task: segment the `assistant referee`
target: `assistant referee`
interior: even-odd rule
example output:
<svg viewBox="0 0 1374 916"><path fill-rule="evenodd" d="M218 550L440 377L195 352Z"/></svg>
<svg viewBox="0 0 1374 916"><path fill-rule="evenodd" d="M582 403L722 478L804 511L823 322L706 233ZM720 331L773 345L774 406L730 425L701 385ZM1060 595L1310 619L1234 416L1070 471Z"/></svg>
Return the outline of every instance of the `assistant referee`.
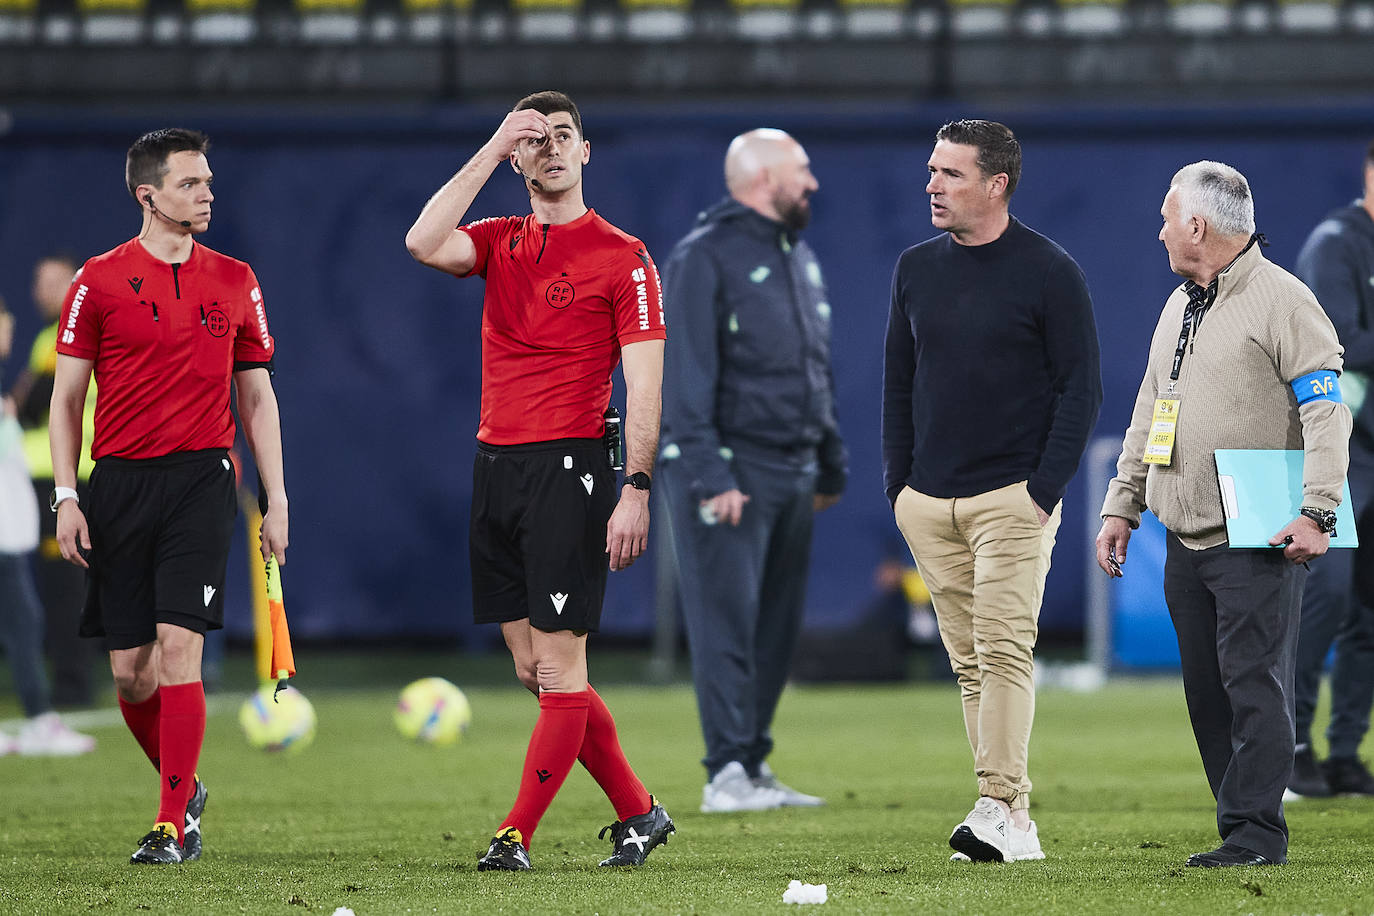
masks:
<svg viewBox="0 0 1374 916"><path fill-rule="evenodd" d="M258 281L247 264L212 251L192 239L209 227L213 199L206 136L190 129L163 129L143 135L127 151L126 186L143 212L139 236L84 263L66 296L56 345L57 363L50 418L58 541L64 559L89 570L80 635L101 638L109 654L120 707L129 729L160 775L160 800L155 822L130 859L135 864L176 864L201 857L200 823L208 792L196 773L205 730L205 696L200 674L204 632L222 627L226 563L236 510L235 474L227 453L236 435L229 394L232 380L245 433L270 503L261 530L262 554L284 564L288 530L278 407L270 378L274 351ZM75 489L85 397L93 372L98 386L88 506L82 508Z"/></svg>

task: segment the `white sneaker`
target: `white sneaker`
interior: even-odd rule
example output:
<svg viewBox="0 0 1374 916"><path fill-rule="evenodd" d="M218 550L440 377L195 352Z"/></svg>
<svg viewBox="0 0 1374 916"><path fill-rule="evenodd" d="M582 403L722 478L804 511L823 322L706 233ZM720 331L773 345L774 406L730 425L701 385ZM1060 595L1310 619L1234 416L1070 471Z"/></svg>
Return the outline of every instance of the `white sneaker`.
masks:
<svg viewBox="0 0 1374 916"><path fill-rule="evenodd" d="M986 797L979 799L970 813L954 830L949 841L951 847L974 862L987 861L1003 862L1044 859L1044 854L1039 843L1037 825L1032 821L1024 831L1013 825L996 800Z"/></svg>
<svg viewBox="0 0 1374 916"><path fill-rule="evenodd" d="M1015 827L1014 824L1008 823L1008 836L1009 846L1005 861L1018 861L1043 860L1045 856L1038 838L1038 829L1035 821L1030 821L1027 829L1023 830Z"/></svg>
<svg viewBox="0 0 1374 916"><path fill-rule="evenodd" d="M0 732L0 757L16 752L16 741L5 732Z"/></svg>
<svg viewBox="0 0 1374 916"><path fill-rule="evenodd" d="M96 740L87 735L74 731L67 726L56 712L49 712L26 720L15 742L16 751L23 756L74 756L87 753L95 749Z"/></svg>
<svg viewBox="0 0 1374 916"><path fill-rule="evenodd" d="M758 788L775 790L781 793L782 797L780 804L784 806L811 807L823 806L826 802L824 798L799 792L783 783L779 780L766 762L760 764L760 775L752 779L753 785Z"/></svg>
<svg viewBox="0 0 1374 916"><path fill-rule="evenodd" d="M783 794L779 789L756 786L739 761L732 761L719 771L712 780L704 786L700 811L704 813L729 813L733 812L771 810L783 805Z"/></svg>

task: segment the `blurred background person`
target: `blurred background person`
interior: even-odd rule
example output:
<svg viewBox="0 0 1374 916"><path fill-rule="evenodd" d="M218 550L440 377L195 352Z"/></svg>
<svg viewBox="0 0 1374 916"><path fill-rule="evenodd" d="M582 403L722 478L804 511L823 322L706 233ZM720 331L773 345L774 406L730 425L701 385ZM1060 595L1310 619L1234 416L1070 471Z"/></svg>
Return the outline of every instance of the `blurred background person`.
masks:
<svg viewBox="0 0 1374 916"><path fill-rule="evenodd" d="M39 540L39 506L30 484L14 402L0 391L0 640L26 720L15 737L0 732L0 757L13 752L30 756L50 755L71 756L94 750L95 739L69 729L52 707L42 651L43 616L32 578L29 559ZM14 318L0 298L0 370L12 351Z"/></svg>
<svg viewBox="0 0 1374 916"><path fill-rule="evenodd" d="M63 560L56 540L56 516L48 511L41 514L41 538L34 567L39 599L45 615L45 650L53 671L53 702L60 707L84 706L92 704L97 647L77 635L85 588L85 573ZM44 326L32 343L28 366L13 386L19 421L24 429L24 451L35 492L43 506L54 486L48 431L48 421L57 356L55 347L62 304L77 268L73 255L57 251L41 257L33 267L32 299ZM84 434L88 439L93 435L96 386L92 383L83 415ZM78 492L85 495L93 462L84 452L78 467Z"/></svg>
<svg viewBox="0 0 1374 916"><path fill-rule="evenodd" d="M838 502L847 478L847 453L839 432L830 354L831 305L816 256L799 235L810 220L810 198L819 188L802 145L781 130L757 129L734 138L724 158L728 196L700 215L697 227L677 245L665 267L665 302L671 328L665 359L663 438L659 462L677 557L679 588L706 751L702 812L727 812L824 804L820 797L799 792L778 780L766 760L773 749L771 726L789 672L803 618L814 514Z"/></svg>
<svg viewBox="0 0 1374 916"><path fill-rule="evenodd" d="M1331 551L1313 566L1304 587L1295 679L1296 741L1293 772L1288 785L1291 795L1320 797L1335 794L1374 795L1374 778L1357 753L1368 730L1374 691L1374 597L1357 587L1356 569L1374 566L1374 545L1367 538L1358 549ZM1344 350L1340 389L1352 416L1347 477L1357 526L1367 531L1368 517L1374 510L1374 400L1366 396L1374 368L1374 145L1371 141L1363 160L1363 197L1335 211L1312 230L1298 256L1295 273L1311 289L1334 326ZM1335 654L1330 677L1331 711L1327 730L1328 758L1319 764L1310 740L1322 672L1334 640Z"/></svg>

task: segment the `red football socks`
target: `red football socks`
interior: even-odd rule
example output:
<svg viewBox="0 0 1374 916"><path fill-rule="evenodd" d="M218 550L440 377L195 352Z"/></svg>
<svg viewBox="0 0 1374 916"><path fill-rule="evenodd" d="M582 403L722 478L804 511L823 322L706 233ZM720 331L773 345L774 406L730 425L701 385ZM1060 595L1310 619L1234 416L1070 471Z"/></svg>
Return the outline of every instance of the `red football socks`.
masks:
<svg viewBox="0 0 1374 916"><path fill-rule="evenodd" d="M513 808L501 826L518 828L528 850L535 830L576 761L587 730L590 691L574 693L540 693L540 714L530 739L524 764L519 792Z"/></svg>
<svg viewBox="0 0 1374 916"><path fill-rule="evenodd" d="M206 719L206 707L203 683L198 682L160 687L162 713L160 726L161 794L157 821L176 824L179 842L184 841L185 811L194 789L196 769L203 742Z"/></svg>
<svg viewBox="0 0 1374 916"><path fill-rule="evenodd" d="M129 729L155 769L160 770L160 736L161 696L160 691L155 689L151 696L144 701L136 704L128 702L121 697L118 698L120 710Z"/></svg>
<svg viewBox="0 0 1374 916"><path fill-rule="evenodd" d="M587 691L589 702L586 732L578 758L605 793L615 809L617 818L621 821L647 813L652 805L650 795L628 762L619 743L614 720L606 704L589 684Z"/></svg>

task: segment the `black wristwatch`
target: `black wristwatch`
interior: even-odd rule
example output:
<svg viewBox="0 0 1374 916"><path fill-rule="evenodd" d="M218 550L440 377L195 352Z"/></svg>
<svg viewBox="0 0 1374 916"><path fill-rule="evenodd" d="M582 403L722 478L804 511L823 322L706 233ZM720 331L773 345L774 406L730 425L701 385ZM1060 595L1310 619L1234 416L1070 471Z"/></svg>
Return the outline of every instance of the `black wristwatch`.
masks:
<svg viewBox="0 0 1374 916"><path fill-rule="evenodd" d="M1336 532L1336 514L1333 510L1308 507L1304 506L1300 510L1300 514L1310 519L1316 523L1322 533L1334 536Z"/></svg>
<svg viewBox="0 0 1374 916"><path fill-rule="evenodd" d="M636 489L647 492L651 490L652 480L650 476L644 472L637 472L625 476L624 481L624 485L628 485Z"/></svg>

